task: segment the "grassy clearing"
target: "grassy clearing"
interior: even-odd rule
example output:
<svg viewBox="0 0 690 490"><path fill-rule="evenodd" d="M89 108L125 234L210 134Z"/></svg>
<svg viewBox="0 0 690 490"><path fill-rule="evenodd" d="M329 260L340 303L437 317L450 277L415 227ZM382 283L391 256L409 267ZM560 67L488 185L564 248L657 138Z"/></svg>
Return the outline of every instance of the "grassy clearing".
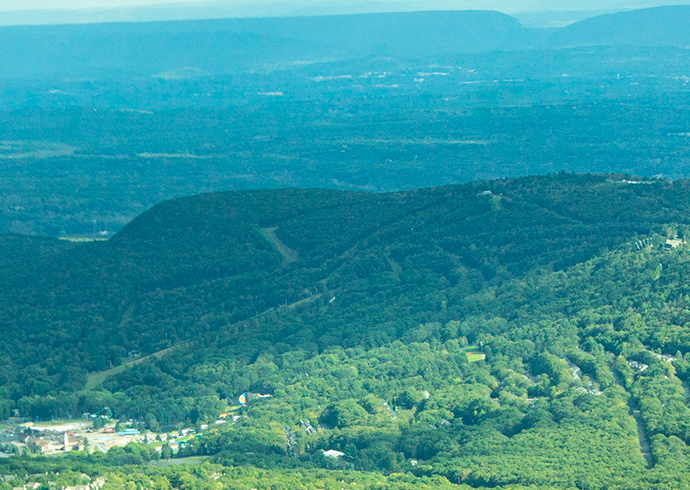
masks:
<svg viewBox="0 0 690 490"><path fill-rule="evenodd" d="M394 274L399 275L402 271L402 267L396 262L391 258L389 254L386 254L385 257L387 260Z"/></svg>
<svg viewBox="0 0 690 490"><path fill-rule="evenodd" d="M92 390L102 385L105 380L110 377L118 374L129 368L130 368L148 359L153 358L160 359L166 354L187 343L183 343L177 345L128 362L104 371L88 374L86 383L84 387L85 390Z"/></svg>
<svg viewBox="0 0 690 490"><path fill-rule="evenodd" d="M467 356L468 362L472 363L480 361L485 360L486 354L479 351L479 347L475 345L470 345L462 349Z"/></svg>
<svg viewBox="0 0 690 490"><path fill-rule="evenodd" d="M485 360L486 356L484 353L476 352L467 352L466 354L469 362L471 363L480 361Z"/></svg>
<svg viewBox="0 0 690 490"><path fill-rule="evenodd" d="M271 243L278 252L282 254L284 258L283 263L285 266L298 260L298 256L297 252L291 249L281 242L275 233L278 228L263 228L258 231L265 239Z"/></svg>
<svg viewBox="0 0 690 490"><path fill-rule="evenodd" d="M297 301L288 305L284 306L284 308L293 309L301 305L315 300L321 297L322 297L322 292L317 294Z"/></svg>
<svg viewBox="0 0 690 490"><path fill-rule="evenodd" d="M491 198L491 203L493 211L498 211L502 210L502 200L501 196L495 196Z"/></svg>

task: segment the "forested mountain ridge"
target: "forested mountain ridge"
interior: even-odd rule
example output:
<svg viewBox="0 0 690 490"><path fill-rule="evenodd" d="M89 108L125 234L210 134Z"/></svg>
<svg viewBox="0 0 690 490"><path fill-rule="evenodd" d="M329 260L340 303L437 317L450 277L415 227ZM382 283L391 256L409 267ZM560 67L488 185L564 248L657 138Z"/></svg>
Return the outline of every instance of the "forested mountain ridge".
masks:
<svg viewBox="0 0 690 490"><path fill-rule="evenodd" d="M52 238L37 236L29 236L13 234L0 234L0 249L4 252L0 258L0 272L6 272L10 275L12 271L23 270L41 264L45 261L49 261L64 251L72 248L75 245L72 242L56 240Z"/></svg>
<svg viewBox="0 0 690 490"><path fill-rule="evenodd" d="M373 194L318 190L279 190L214 193L168 201L141 215L109 241L79 245L56 255L49 249L52 265L8 268L2 290L4 351L16 366L35 365L38 359L51 373L69 359L78 379L80 370L99 370L126 360L129 352L148 353L184 340L210 341L220 331L269 310L307 299L318 304L353 287L361 280L381 274L382 288L389 280L403 288L398 294L431 280L439 306L446 285L458 285L471 295L489 282L518 277L536 268L564 269L639 236L662 231L671 223L687 223L686 181L631 184L597 176L561 176L489 182L385 194ZM332 330L325 324L313 332L320 350L333 343L356 345L372 335L382 335L376 322L363 331L346 333L336 321ZM279 337L290 339L286 333L248 331L243 334L250 344ZM397 335L418 321L413 317L398 319ZM361 293L351 293L331 307L354 303ZM16 386L17 394L51 392ZM364 308L352 308L351 313L359 316Z"/></svg>
<svg viewBox="0 0 690 490"><path fill-rule="evenodd" d="M244 474L232 476L250 484L255 466L281 471L263 478L288 478L293 468L314 479L322 467L351 482L387 473L391 487L462 484L476 487L688 488L690 409L684 397L684 382L690 378L690 306L686 279L690 273L688 250L682 239L690 225L690 182L564 174L476 183L385 194L299 189L212 193L167 201L144 213L108 241L74 245L25 236L33 252L2 264L0 382L0 419L16 409L22 416L48 419L111 408L123 421L130 417L154 431L169 431L179 423L210 423L244 392L272 394L242 410L238 421L188 443L178 455L213 455L221 480L232 467L242 466ZM151 447L133 445L106 455L63 460L61 464L94 474L152 458ZM127 465L122 481L146 479L152 473L181 483L179 472ZM116 373L87 374L171 345L175 348ZM0 462L0 471L46 471L49 464L29 458ZM334 461L321 455L327 449L342 451L348 458ZM320 424L320 430L305 430L304 419ZM210 478L204 469L193 476L198 483ZM24 237L7 236L6 243L20 243Z"/></svg>

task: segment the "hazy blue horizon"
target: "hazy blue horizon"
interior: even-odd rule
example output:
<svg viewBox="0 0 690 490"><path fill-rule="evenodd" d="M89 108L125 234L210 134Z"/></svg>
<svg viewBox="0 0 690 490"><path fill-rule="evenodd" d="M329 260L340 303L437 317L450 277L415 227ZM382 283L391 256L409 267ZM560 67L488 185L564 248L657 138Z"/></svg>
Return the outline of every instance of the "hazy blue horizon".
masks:
<svg viewBox="0 0 690 490"><path fill-rule="evenodd" d="M242 0L220 1L198 0L168 1L162 0L63 0L56 6L55 0L0 0L0 12L38 10L69 10L92 9L135 8L145 7L174 8L194 6L203 7L217 7L230 8L269 5L280 5L296 9L308 6L324 6L341 5L349 3L336 0L260 0L256 1ZM496 10L506 12L564 10L625 10L655 6L688 4L688 0L639 0L632 2L621 0L581 0L574 9L572 2L563 0L437 0L412 2L395 0L379 0L375 2L357 2L355 6L371 3L406 6L411 3L422 4L429 4L431 9L442 5L448 9L469 9Z"/></svg>
<svg viewBox="0 0 690 490"><path fill-rule="evenodd" d="M372 4L384 5L390 8L405 8L414 3L422 8L426 3L430 8L495 10L505 12L541 11L624 10L657 6L689 4L688 0L640 0L633 2L622 0L582 0L574 8L572 2L564 0L438 0L416 1L380 0L369 2L357 2L353 4L342 0L260 0L256 1L242 0L220 1L198 0L168 1L162 0L63 0L58 5L52 0L0 0L0 12L42 10L85 10L135 8L147 7L152 8L243 8L255 6L278 6L298 10L305 7L326 7L351 5L355 8Z"/></svg>
<svg viewBox="0 0 690 490"><path fill-rule="evenodd" d="M667 5L687 5L689 0L638 0L636 4L623 0L582 0L576 7L568 0L368 0L348 4L346 0L235 0L229 1L189 0L181 2L164 2L160 0L64 0L56 7L54 0L0 0L0 26L117 22L129 22L208 19L238 17L270 17L323 15L432 10L493 10L516 16L526 27L560 27L592 16L626 10Z"/></svg>

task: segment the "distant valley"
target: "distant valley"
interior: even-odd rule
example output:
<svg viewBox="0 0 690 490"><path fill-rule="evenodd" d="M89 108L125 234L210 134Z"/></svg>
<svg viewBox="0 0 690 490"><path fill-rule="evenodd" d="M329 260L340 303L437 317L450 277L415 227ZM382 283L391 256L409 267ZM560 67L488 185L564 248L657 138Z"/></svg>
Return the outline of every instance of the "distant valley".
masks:
<svg viewBox="0 0 690 490"><path fill-rule="evenodd" d="M77 238L105 238L152 205L167 199L203 192L237 189L311 187L378 192L556 172L612 172L644 176L687 177L688 92L687 7L675 6L593 17L560 29L527 29L510 16L494 12L412 12L313 17L0 27L0 140L0 231Z"/></svg>

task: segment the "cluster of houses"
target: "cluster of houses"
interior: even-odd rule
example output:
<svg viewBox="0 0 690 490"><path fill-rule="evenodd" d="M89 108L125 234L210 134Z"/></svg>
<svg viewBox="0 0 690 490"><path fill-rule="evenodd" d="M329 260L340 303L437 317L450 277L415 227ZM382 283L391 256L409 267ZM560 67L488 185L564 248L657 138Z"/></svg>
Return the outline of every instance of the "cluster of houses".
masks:
<svg viewBox="0 0 690 490"><path fill-rule="evenodd" d="M18 424L7 430L7 434L3 433L0 442L6 441L20 449L27 448L33 452L45 455L55 455L71 451L83 451L107 453L113 446L123 447L132 442L150 443L155 440L162 443L156 449L161 452L165 443L174 452L189 444L192 439L200 438L203 433L198 433L193 429L184 429L166 434L142 433L134 428L125 428L116 430L112 427L104 427L99 430L94 430L87 424L83 422L62 425L40 426L30 423ZM224 418L218 420L215 424L221 424L226 422ZM205 430L210 427L204 423L200 429Z"/></svg>
<svg viewBox="0 0 690 490"><path fill-rule="evenodd" d="M183 429L179 431L174 431L168 434L160 434L159 438L161 442L165 442L172 452L175 452L187 446L191 440L201 438L203 434L197 432L193 429ZM155 448L160 454L163 449L163 444ZM206 430L209 427L206 423L200 426L202 430Z"/></svg>
<svg viewBox="0 0 690 490"><path fill-rule="evenodd" d="M319 429L319 427L315 428L311 425L311 423L308 418L303 420L300 420L299 424L301 429L302 429L308 434L306 435L311 435L316 434Z"/></svg>
<svg viewBox="0 0 690 490"><path fill-rule="evenodd" d="M157 434L149 432L142 433L135 428L121 428L112 425L94 429L89 422L93 418L93 414L85 414L85 422L73 422L61 425L57 424L41 426L32 422L21 423L17 420L13 420L13 425L0 435L0 443L6 442L14 446L19 450L26 448L34 452L46 455L55 455L72 451L83 451L107 453L113 446L123 447L132 442L149 443L156 441L162 443L154 448L162 453L164 444L174 452L188 445L191 441L202 437L203 433L190 428L168 433ZM242 416L229 413L222 413L213 425L224 424L229 421L236 422ZM305 421L310 432L316 432L317 428L313 428L310 423ZM199 428L203 431L209 429L209 424L202 424ZM5 457L3 452L0 456Z"/></svg>

